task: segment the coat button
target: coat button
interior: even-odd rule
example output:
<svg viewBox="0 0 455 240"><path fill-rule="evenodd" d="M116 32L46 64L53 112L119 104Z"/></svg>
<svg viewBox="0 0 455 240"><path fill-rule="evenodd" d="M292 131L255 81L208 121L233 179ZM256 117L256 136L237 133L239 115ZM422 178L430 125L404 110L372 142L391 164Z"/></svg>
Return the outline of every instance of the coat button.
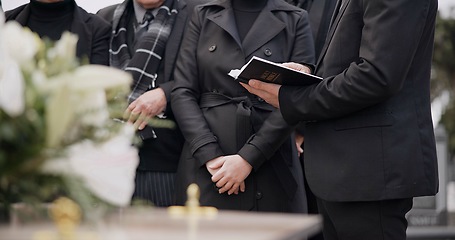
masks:
<svg viewBox="0 0 455 240"><path fill-rule="evenodd" d="M216 49L216 45L211 45L213 46L210 46L208 50L211 52L215 51Z"/></svg>
<svg viewBox="0 0 455 240"><path fill-rule="evenodd" d="M268 48L267 47L264 51L264 54L267 56L271 56L272 55L272 51Z"/></svg>
<svg viewBox="0 0 455 240"><path fill-rule="evenodd" d="M256 192L256 199L258 200L262 198L262 193L260 192Z"/></svg>
<svg viewBox="0 0 455 240"><path fill-rule="evenodd" d="M260 98L262 97L257 97L257 100L260 102L264 102L264 99Z"/></svg>

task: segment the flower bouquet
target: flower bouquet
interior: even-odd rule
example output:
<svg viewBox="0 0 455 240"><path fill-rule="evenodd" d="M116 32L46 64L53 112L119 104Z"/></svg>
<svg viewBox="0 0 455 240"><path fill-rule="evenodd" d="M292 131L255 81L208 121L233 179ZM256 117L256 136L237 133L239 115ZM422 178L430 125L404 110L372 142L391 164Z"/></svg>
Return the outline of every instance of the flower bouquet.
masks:
<svg viewBox="0 0 455 240"><path fill-rule="evenodd" d="M124 206L129 204L134 188L134 178L138 160L137 150L132 144L134 137L134 128L130 125L117 122L112 119L121 116L126 106L126 95L129 90L131 76L123 71L103 66L93 65L82 65L75 55L77 36L65 32L61 39L55 43L40 39L36 34L14 22L4 23L4 14L0 12L0 208L6 211L15 203L39 204L52 201L59 196L69 197L79 204L84 212L91 212L94 204Z"/></svg>

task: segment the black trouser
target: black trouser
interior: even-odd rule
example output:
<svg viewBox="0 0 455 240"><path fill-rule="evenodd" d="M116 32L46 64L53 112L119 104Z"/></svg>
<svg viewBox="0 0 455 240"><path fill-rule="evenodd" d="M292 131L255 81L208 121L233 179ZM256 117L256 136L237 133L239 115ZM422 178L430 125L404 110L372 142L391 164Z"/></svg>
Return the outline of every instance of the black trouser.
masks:
<svg viewBox="0 0 455 240"><path fill-rule="evenodd" d="M174 181L176 173L170 172L163 172L143 171L140 170L136 171L135 184L135 190L133 195L133 199L145 200L151 203L157 207L167 207L175 204L175 191L174 187L175 185Z"/></svg>
<svg viewBox="0 0 455 240"><path fill-rule="evenodd" d="M331 202L322 200L318 198L317 200L319 212L323 217L323 234L325 240L406 240L407 221L405 215L412 207L412 198L392 200L361 202Z"/></svg>

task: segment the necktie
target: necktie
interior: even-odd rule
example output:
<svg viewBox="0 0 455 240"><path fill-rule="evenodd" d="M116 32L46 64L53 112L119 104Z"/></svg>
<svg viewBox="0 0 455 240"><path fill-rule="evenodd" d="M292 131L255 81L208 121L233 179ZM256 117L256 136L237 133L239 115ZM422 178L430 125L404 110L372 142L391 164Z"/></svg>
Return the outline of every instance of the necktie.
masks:
<svg viewBox="0 0 455 240"><path fill-rule="evenodd" d="M142 21L138 26L136 30L135 37L136 42L142 37L145 32L147 32L149 24L153 19L154 17L151 10L147 10L144 16Z"/></svg>

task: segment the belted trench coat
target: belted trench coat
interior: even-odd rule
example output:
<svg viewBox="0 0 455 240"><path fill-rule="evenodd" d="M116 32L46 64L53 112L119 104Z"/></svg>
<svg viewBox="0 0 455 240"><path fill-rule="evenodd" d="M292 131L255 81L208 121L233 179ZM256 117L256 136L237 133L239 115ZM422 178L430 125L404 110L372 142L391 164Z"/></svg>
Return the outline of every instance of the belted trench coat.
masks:
<svg viewBox="0 0 455 240"><path fill-rule="evenodd" d="M186 141L179 164L176 195L178 203L184 204L186 197L186 187L191 183L197 183L201 190L200 201L202 205L210 205L222 209L286 212L306 212L306 206L302 171L292 136L294 127L287 124L277 110L260 99L250 94L227 73L231 70L241 68L253 55L275 62L287 62L291 61L310 65L314 64L314 47L307 12L280 0L269 0L242 42L238 35L233 10L229 0L220 0L197 7L186 29L175 71L175 84L171 96L172 108ZM245 181L246 191L237 195L219 194L205 166L206 162L220 156L238 154L253 166L253 170Z"/></svg>

